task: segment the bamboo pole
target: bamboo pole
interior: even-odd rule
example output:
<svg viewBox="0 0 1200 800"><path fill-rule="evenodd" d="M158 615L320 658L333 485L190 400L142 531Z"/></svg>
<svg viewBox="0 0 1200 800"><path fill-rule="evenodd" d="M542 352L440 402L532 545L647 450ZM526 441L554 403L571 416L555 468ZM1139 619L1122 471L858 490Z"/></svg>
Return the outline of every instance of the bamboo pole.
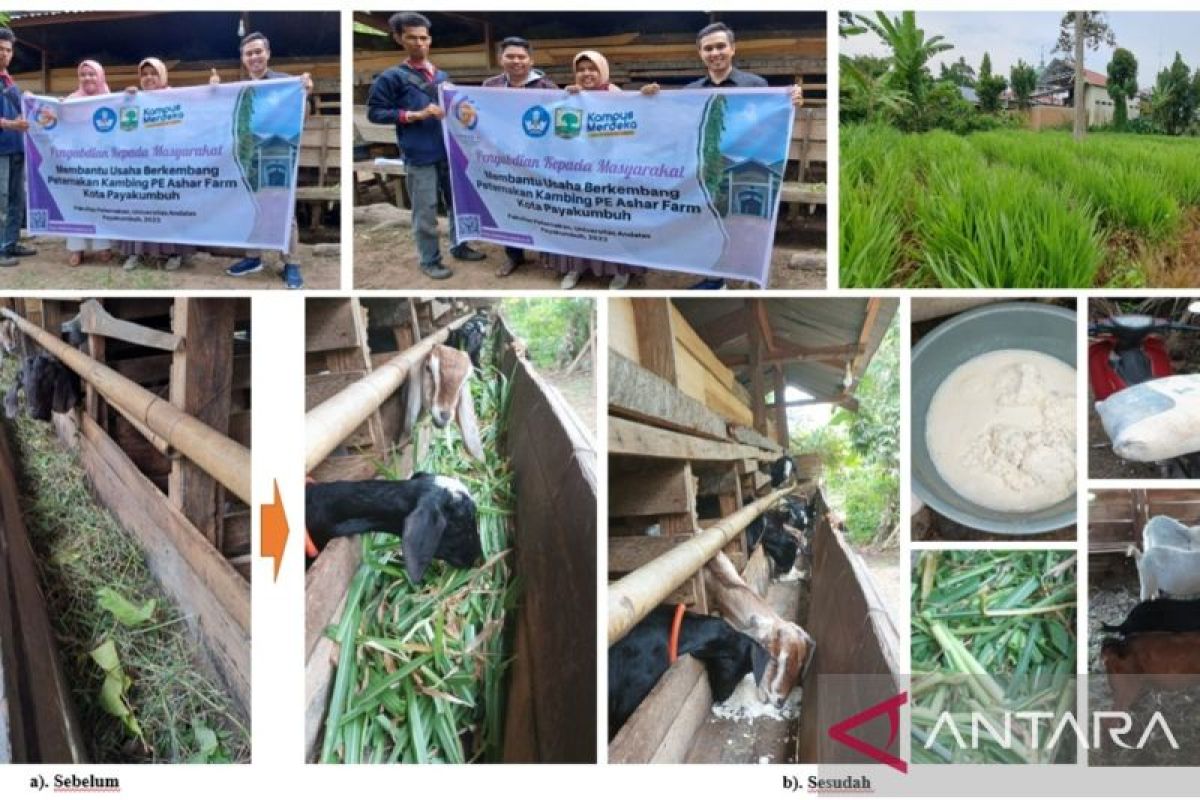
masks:
<svg viewBox="0 0 1200 800"><path fill-rule="evenodd" d="M251 455L248 449L184 412L175 406L8 309L0 309L0 313L15 323L20 330L74 371L110 403L129 418L136 421L195 463L247 504L251 504Z"/></svg>
<svg viewBox="0 0 1200 800"><path fill-rule="evenodd" d="M611 584L608 589L608 642L610 646L618 641L655 607L666 599L674 589L693 576L729 542L763 512L795 487L788 486L779 489L747 506L646 564Z"/></svg>
<svg viewBox="0 0 1200 800"><path fill-rule="evenodd" d="M434 345L444 342L451 331L465 324L471 315L465 315L428 336L309 411L305 418L306 456L305 472L310 472L322 462L399 388L407 379L410 369L429 353Z"/></svg>

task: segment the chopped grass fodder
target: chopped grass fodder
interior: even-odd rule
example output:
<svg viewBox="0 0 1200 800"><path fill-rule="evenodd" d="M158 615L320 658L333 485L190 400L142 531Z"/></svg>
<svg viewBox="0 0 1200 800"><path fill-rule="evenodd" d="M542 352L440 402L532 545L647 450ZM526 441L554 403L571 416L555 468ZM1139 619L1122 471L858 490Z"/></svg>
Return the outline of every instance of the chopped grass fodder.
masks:
<svg viewBox="0 0 1200 800"><path fill-rule="evenodd" d="M512 475L501 448L510 399L509 382L496 368L485 365L472 388L487 462L470 460L454 425L434 434L416 470L456 477L466 485L476 501L484 564L462 571L435 560L421 585L413 586L403 568L399 538L386 533L364 536L364 562L352 581L343 618L327 633L341 648L319 761L346 763L457 763L500 760L503 746L504 678L507 665L506 618L514 607L517 590L507 559L513 515ZM404 479L398 457L380 471L389 479ZM417 431L411 446L418 452L427 428Z"/></svg>
<svg viewBox="0 0 1200 800"><path fill-rule="evenodd" d="M200 668L196 640L189 630L188 619L169 601L150 574L137 543L90 494L85 473L72 453L58 443L51 426L22 416L10 424L22 479L22 509L39 563L41 582L91 759L98 763L129 762L249 762L250 739L246 724L221 688ZM12 381L16 358L6 363L3 382Z"/></svg>
<svg viewBox="0 0 1200 800"><path fill-rule="evenodd" d="M1076 593L1075 555L1061 551L927 551L916 557L912 587L912 758L915 763L994 764L1075 763L1075 736L1052 736L1066 712L1076 711L1075 642Z"/></svg>

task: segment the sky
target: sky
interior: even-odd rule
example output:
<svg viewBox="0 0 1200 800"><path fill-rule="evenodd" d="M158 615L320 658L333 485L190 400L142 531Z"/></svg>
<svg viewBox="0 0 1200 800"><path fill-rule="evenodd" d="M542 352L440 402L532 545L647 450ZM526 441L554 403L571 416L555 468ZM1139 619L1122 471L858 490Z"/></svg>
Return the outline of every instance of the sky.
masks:
<svg viewBox="0 0 1200 800"><path fill-rule="evenodd" d="M985 51L990 54L994 71L1007 77L1011 66L1021 59L1036 67L1043 58L1047 63L1059 54L1053 53L1063 12L949 12L917 11L917 25L925 30L927 38L940 34L956 47L931 58L931 70L937 76L940 63L951 64L963 56L977 71ZM1200 66L1200 13L1158 12L1153 13L1111 12L1107 16L1119 46L1132 51L1138 62L1138 84L1144 90L1153 86L1157 73L1171 64L1177 50L1192 70ZM840 40L841 53L849 55L885 55L889 51L872 32ZM1114 48L1105 46L1097 51L1085 51L1085 68L1104 74ZM874 12L858 12L872 17ZM896 17L900 12L887 12Z"/></svg>
<svg viewBox="0 0 1200 800"><path fill-rule="evenodd" d="M768 164L786 157L787 143L778 137L769 137L760 135L761 126L768 123L773 113L767 109L775 108L774 124L785 125L792 109L780 112L779 99L752 95L729 98L721 149L728 156L738 158L753 158Z"/></svg>

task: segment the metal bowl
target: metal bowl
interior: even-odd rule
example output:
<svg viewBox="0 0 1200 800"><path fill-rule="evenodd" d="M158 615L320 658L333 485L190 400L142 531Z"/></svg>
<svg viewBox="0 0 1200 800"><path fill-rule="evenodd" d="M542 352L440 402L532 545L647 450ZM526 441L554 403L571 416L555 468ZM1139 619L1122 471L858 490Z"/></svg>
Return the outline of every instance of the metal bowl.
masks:
<svg viewBox="0 0 1200 800"><path fill-rule="evenodd" d="M911 449L912 489L919 498L941 514L965 526L988 532L1017 535L1030 535L1058 529L1076 523L1076 494L1046 508L1031 512L1004 512L986 508L966 499L948 485L935 468L926 443L926 417L932 397L943 381L960 365L982 354L1003 349L1039 350L1076 368L1076 313L1054 305L1035 303L1005 303L981 307L955 316L925 335L911 351Z"/></svg>

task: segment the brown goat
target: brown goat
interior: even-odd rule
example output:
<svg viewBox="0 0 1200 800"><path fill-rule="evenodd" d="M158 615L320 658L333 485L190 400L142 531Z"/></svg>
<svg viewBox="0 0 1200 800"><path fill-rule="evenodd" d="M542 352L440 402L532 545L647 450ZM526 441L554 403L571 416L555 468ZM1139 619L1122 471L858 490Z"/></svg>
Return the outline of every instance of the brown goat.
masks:
<svg viewBox="0 0 1200 800"><path fill-rule="evenodd" d="M1101 645L1101 657L1104 663L1113 697L1115 710L1126 711L1149 689L1179 690L1200 683L1200 632L1175 633L1171 632L1147 632L1121 639L1106 639Z"/></svg>
<svg viewBox="0 0 1200 800"><path fill-rule="evenodd" d="M426 356L412 367L408 381L408 397L405 429L412 431L423 409L428 411L435 426L442 429L453 419L457 420L466 449L476 460L484 460L483 450L473 403L468 385L473 369L469 356L465 352L437 343Z"/></svg>
<svg viewBox="0 0 1200 800"><path fill-rule="evenodd" d="M719 552L704 568L706 590L724 618L733 628L751 637L768 652L769 662L759 684L760 699L781 706L793 688L802 681L815 652L815 643L809 634L797 624L783 619L745 583L728 557Z"/></svg>

